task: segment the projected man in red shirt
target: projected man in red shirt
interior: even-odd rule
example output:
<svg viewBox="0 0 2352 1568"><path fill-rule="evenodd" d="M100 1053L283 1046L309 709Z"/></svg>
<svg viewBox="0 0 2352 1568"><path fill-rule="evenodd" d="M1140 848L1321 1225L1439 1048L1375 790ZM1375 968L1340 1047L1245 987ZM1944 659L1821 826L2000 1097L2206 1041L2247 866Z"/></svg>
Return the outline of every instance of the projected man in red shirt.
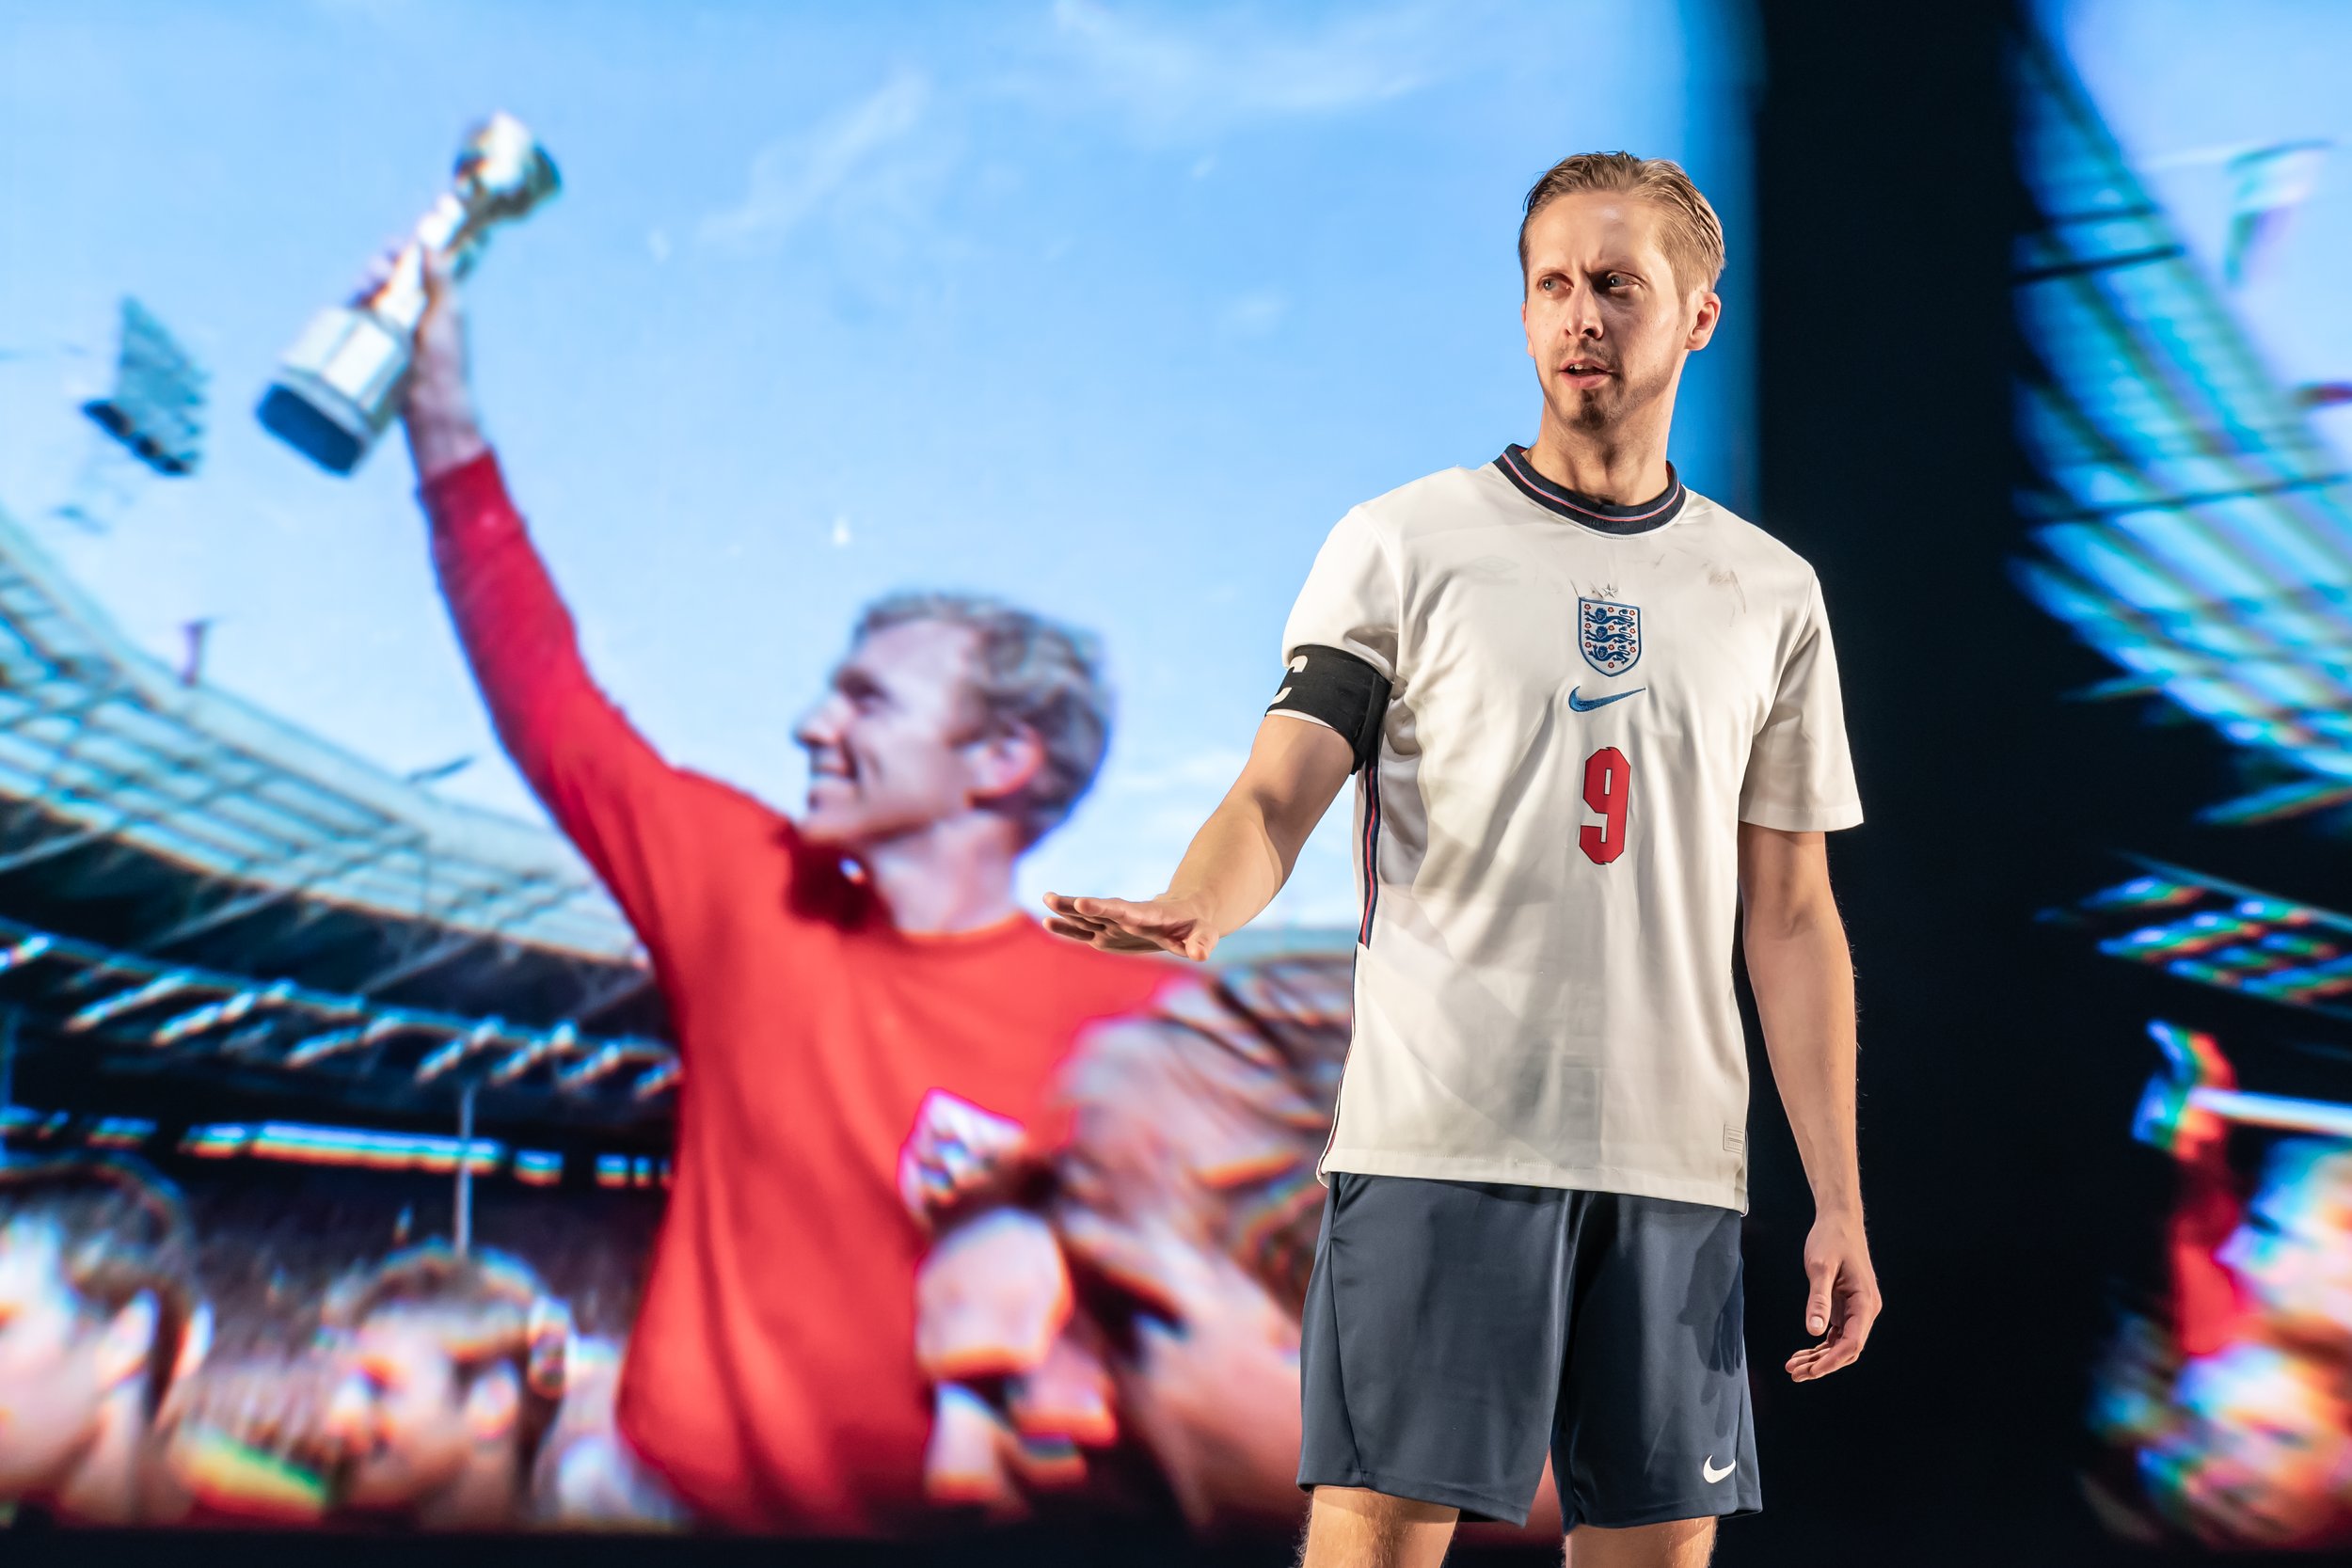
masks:
<svg viewBox="0 0 2352 1568"><path fill-rule="evenodd" d="M1039 1120L1054 1066L1085 1022L1144 1005L1168 971L1057 941L1015 905L1017 857L1063 818L1095 776L1106 737L1105 705L1089 639L1009 606L976 598L914 594L869 607L827 689L797 727L812 768L805 812L795 822L726 784L666 764L589 678L567 614L516 511L471 407L454 290L435 278L405 416L445 597L504 747L557 822L596 869L644 942L674 1020L682 1059L675 1186L617 1398L623 1433L692 1509L715 1523L791 1532L873 1533L910 1523L924 1507L922 1465L931 1403L914 1359L913 1282L924 1241L897 1193L897 1155L934 1087L1018 1123Z"/></svg>

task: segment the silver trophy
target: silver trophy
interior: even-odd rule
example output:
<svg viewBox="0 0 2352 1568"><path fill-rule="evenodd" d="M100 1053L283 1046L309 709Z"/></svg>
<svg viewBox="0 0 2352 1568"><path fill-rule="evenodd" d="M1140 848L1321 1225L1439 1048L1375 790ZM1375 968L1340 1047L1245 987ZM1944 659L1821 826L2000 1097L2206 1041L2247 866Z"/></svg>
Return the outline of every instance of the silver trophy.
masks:
<svg viewBox="0 0 2352 1568"><path fill-rule="evenodd" d="M525 126L510 115L499 112L468 134L454 161L454 186L437 199L395 258L389 277L361 298L317 313L282 356L276 378L257 410L263 426L336 474L352 472L400 410L412 361L415 332L426 304L423 262L428 249L450 257L454 277L469 271L494 226L522 217L561 189L557 168Z"/></svg>

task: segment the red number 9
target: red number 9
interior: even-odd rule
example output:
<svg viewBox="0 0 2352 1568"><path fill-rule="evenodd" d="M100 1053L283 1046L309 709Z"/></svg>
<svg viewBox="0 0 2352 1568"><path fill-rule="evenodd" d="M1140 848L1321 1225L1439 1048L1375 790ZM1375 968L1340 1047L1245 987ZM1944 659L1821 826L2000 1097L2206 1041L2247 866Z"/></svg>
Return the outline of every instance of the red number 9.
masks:
<svg viewBox="0 0 2352 1568"><path fill-rule="evenodd" d="M1583 798L1587 805L1604 816L1603 824L1585 824L1580 829L1579 841L1583 853L1596 863L1607 864L1623 853L1630 782L1629 762L1615 747L1604 747L1591 755L1585 764Z"/></svg>

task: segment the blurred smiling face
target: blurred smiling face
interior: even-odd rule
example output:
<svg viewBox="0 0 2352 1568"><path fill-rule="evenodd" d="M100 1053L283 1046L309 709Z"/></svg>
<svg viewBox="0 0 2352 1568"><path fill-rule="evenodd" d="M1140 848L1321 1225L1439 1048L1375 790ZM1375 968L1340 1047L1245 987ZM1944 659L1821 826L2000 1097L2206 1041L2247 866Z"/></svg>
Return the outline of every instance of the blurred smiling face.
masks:
<svg viewBox="0 0 2352 1568"><path fill-rule="evenodd" d="M109 1386L103 1365L103 1323L83 1308L64 1272L58 1236L49 1225L19 1221L0 1229L0 1499L42 1492L70 1467L90 1438Z"/></svg>
<svg viewBox="0 0 2352 1568"><path fill-rule="evenodd" d="M375 1317L352 1333L341 1355L341 1374L328 1414L329 1432L341 1453L338 1501L361 1511L391 1511L408 1507L455 1482L470 1458L476 1438L467 1396L438 1324L423 1314L393 1312Z"/></svg>
<svg viewBox="0 0 2352 1568"><path fill-rule="evenodd" d="M2249 1205L2244 1221L2219 1253L2219 1259L2233 1271L2274 1338L2333 1349L2352 1345L2352 1193L2346 1193L2343 1155L2296 1166L2291 1175L2267 1179Z"/></svg>
<svg viewBox="0 0 2352 1568"><path fill-rule="evenodd" d="M1001 745L981 734L967 683L975 650L975 634L965 627L937 621L914 621L880 627L861 640L834 673L830 690L796 725L796 739L808 752L810 779L802 832L811 842L851 851L906 835L969 810L977 799L1002 790Z"/></svg>
<svg viewBox="0 0 2352 1568"><path fill-rule="evenodd" d="M1721 307L1710 290L1685 291L1665 252L1665 214L1648 198L1618 192L1579 191L1554 198L1527 225L1526 291L1521 312L1527 341L1551 417L1567 430L1597 436L1621 423L1629 414L1673 396L1684 354L1706 345Z"/></svg>
<svg viewBox="0 0 2352 1568"><path fill-rule="evenodd" d="M2171 1448L2171 1471L2193 1528L2212 1544L2296 1547L2344 1544L2346 1518L2345 1484L2352 1480L2352 1436L2344 1402L2326 1386L2328 1373L2264 1345L2241 1345L2188 1366L2174 1395L2186 1425Z"/></svg>

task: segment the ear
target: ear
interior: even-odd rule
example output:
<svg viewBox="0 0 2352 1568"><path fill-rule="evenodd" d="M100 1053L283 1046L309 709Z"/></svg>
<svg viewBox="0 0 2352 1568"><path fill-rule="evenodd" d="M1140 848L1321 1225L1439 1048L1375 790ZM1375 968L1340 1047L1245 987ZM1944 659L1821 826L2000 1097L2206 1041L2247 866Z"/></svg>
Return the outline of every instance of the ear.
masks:
<svg viewBox="0 0 2352 1568"><path fill-rule="evenodd" d="M158 1324L158 1306L151 1292L142 1292L116 1313L106 1325L98 1347L98 1370L102 1386L111 1391L128 1381L146 1375Z"/></svg>
<svg viewBox="0 0 2352 1568"><path fill-rule="evenodd" d="M501 1441L514 1433L519 1418L520 1389L514 1369L502 1362L476 1379L468 1392L464 1411L467 1427L476 1445L488 1445Z"/></svg>
<svg viewBox="0 0 2352 1568"><path fill-rule="evenodd" d="M1719 322L1722 309L1721 296L1709 289L1701 301L1692 328L1686 339L1686 351L1694 352L1708 345Z"/></svg>
<svg viewBox="0 0 2352 1568"><path fill-rule="evenodd" d="M1034 729L1018 723L971 742L965 749L970 777L970 792L977 800L1001 800L1025 788L1042 768L1046 754L1043 741Z"/></svg>

